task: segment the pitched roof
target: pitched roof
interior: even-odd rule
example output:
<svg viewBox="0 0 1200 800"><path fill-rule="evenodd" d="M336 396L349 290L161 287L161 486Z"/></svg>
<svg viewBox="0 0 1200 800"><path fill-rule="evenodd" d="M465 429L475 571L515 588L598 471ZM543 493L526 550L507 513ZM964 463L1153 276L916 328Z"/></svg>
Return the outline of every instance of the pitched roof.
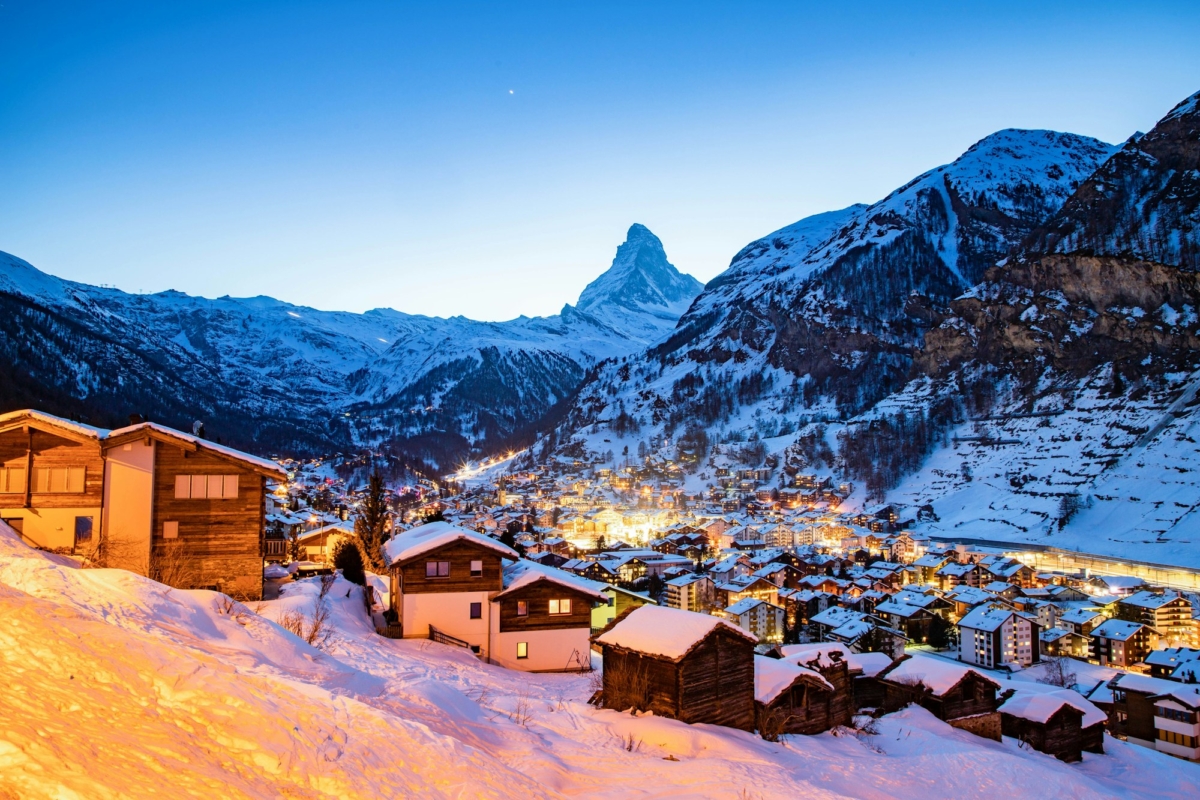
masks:
<svg viewBox="0 0 1200 800"><path fill-rule="evenodd" d="M990 632L998 629L1016 613L1010 609L996 606L980 605L970 610L958 623L959 627Z"/></svg>
<svg viewBox="0 0 1200 800"><path fill-rule="evenodd" d="M959 684L969 673L973 673L982 680L993 685L997 689L1001 688L999 683L977 671L939 658L917 654L903 657L879 676L894 682L919 682L932 691L935 696L943 695Z"/></svg>
<svg viewBox="0 0 1200 800"><path fill-rule="evenodd" d="M1098 724L1104 724L1107 719L1107 714L1077 692L1072 690L1028 681L1010 681L1005 685L1014 688L1013 694L1006 699L999 709L1002 713L1039 723L1045 723L1065 705L1071 706L1083 714L1082 726L1086 728Z"/></svg>
<svg viewBox="0 0 1200 800"><path fill-rule="evenodd" d="M755 644L757 639L726 620L711 615L652 605L636 607L595 639L599 644L619 647L647 655L678 661L714 631L721 629Z"/></svg>
<svg viewBox="0 0 1200 800"><path fill-rule="evenodd" d="M822 676L816 672L787 661L756 655L754 659L755 693L755 701L768 705L798 682L802 682L810 686L833 692L835 688Z"/></svg>
<svg viewBox="0 0 1200 800"><path fill-rule="evenodd" d="M0 427L4 427L15 423L28 422L41 426L56 429L74 438L82 438L99 440L108 434L108 430L76 422L32 409L24 409L0 414Z"/></svg>
<svg viewBox="0 0 1200 800"><path fill-rule="evenodd" d="M1125 641L1132 637L1143 627L1148 627L1140 623L1117 619L1109 619L1092 630L1091 636L1098 638L1120 641Z"/></svg>
<svg viewBox="0 0 1200 800"><path fill-rule="evenodd" d="M496 597L501 597L517 591L527 586L540 582L549 582L566 589L584 594L598 601L606 601L607 597L602 592L607 586L563 570L526 559L520 559L505 566L502 572L504 588Z"/></svg>
<svg viewBox="0 0 1200 800"><path fill-rule="evenodd" d="M174 429L151 422L143 422L108 432L104 439L104 446L116 445L123 441L149 436L158 440L187 445L196 450L210 452L218 456L241 462L256 471L278 480L286 480L287 474L276 462L262 458Z"/></svg>
<svg viewBox="0 0 1200 800"><path fill-rule="evenodd" d="M384 544L384 551L389 565L409 560L453 542L461 540L493 551L507 558L515 560L520 558L515 551L496 540L482 534L444 522L439 521L418 526L395 536Z"/></svg>

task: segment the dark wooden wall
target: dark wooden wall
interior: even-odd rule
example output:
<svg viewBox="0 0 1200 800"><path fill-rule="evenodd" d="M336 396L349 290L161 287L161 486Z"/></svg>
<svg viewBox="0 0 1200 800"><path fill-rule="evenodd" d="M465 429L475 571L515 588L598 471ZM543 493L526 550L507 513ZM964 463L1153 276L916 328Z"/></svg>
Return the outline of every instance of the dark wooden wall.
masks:
<svg viewBox="0 0 1200 800"><path fill-rule="evenodd" d="M542 579L499 599L499 632L531 631L570 628L590 628L593 598L585 594ZM571 613L566 615L549 615L549 599L569 598L571 602ZM518 601L525 601L528 605L528 615L524 617L517 616Z"/></svg>
<svg viewBox="0 0 1200 800"><path fill-rule="evenodd" d="M393 570L399 572L403 580L402 588L404 593L438 593L479 591L498 592L502 590L502 558L497 552L465 540L457 540L394 566ZM450 561L450 575L445 578L426 578L426 561ZM471 560L482 560L483 577L471 577L470 564Z"/></svg>
<svg viewBox="0 0 1200 800"><path fill-rule="evenodd" d="M753 644L744 638L718 628L679 663L680 675L679 719L688 722L700 722L723 725L744 730L753 730L755 726Z"/></svg>
<svg viewBox="0 0 1200 800"><path fill-rule="evenodd" d="M1065 704L1045 723L1038 723L1001 712L1003 735L1019 739L1028 743L1036 750L1052 755L1065 762L1080 762L1082 748L1081 725L1083 713L1071 706Z"/></svg>
<svg viewBox="0 0 1200 800"><path fill-rule="evenodd" d="M192 588L212 588L249 599L261 599L262 568L262 544L265 510L265 478L237 462L204 452L187 452L174 445L160 441L156 443L152 527L152 568L172 558L174 548L179 546L190 562ZM238 497L229 499L175 499L175 478L179 474L200 475L238 475ZM179 522L179 540L164 539L162 524L167 521Z"/></svg>
<svg viewBox="0 0 1200 800"><path fill-rule="evenodd" d="M103 462L99 443L82 443L39 430L33 430L33 473L26 473L26 481L34 481L37 469L43 467L82 467L86 469L83 493L32 493L33 507L53 508L100 507L103 501ZM29 434L21 429L12 429L0 433L0 466L26 469ZM19 508L24 506L26 496L22 493L0 493L0 508ZM100 520L96 519L97 532Z"/></svg>

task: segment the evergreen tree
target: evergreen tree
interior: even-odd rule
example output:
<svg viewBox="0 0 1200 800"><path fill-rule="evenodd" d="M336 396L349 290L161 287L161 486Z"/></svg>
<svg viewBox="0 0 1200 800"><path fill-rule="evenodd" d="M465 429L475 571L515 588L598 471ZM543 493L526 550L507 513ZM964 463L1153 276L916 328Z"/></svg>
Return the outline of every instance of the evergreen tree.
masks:
<svg viewBox="0 0 1200 800"><path fill-rule="evenodd" d="M386 568L382 551L382 546L385 540L385 530L388 514L382 477L376 468L369 478L367 494L362 503L354 528L355 542L359 550L365 568L377 574L382 574Z"/></svg>
<svg viewBox="0 0 1200 800"><path fill-rule="evenodd" d="M335 545L332 561L335 568L341 570L343 577L350 582L360 585L365 585L366 581L363 560L358 545L346 539L342 539Z"/></svg>

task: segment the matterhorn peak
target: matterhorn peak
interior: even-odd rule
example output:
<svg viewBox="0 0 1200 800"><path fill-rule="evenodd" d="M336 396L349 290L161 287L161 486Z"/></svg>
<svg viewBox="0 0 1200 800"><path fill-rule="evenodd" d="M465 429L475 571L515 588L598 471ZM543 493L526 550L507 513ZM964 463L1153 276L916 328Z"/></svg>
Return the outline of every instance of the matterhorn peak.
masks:
<svg viewBox="0 0 1200 800"><path fill-rule="evenodd" d="M580 296L577 306L581 311L592 312L605 307L659 311L668 311L677 317L703 288L701 283L691 276L678 271L668 260L661 240L645 226L635 222L629 229L624 243L619 246L610 268L586 287Z"/></svg>

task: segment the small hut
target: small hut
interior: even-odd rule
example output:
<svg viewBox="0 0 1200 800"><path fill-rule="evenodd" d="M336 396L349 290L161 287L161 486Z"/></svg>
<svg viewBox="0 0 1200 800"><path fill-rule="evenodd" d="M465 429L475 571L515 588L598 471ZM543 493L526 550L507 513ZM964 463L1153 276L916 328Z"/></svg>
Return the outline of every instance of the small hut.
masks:
<svg viewBox="0 0 1200 800"><path fill-rule="evenodd" d="M685 722L716 724L751 731L755 729L754 676L754 650L756 639L723 619L704 614L646 604L628 611L593 640L603 649L603 686L600 702L604 708L645 710Z"/></svg>
<svg viewBox="0 0 1200 800"><path fill-rule="evenodd" d="M1081 761L1083 751L1103 753L1103 735L1108 715L1075 691L1039 684L1023 682L1018 688L1008 690L1000 707L1003 734L1024 741L1040 752L1046 753L1066 762Z"/></svg>
<svg viewBox="0 0 1200 800"><path fill-rule="evenodd" d="M755 712L757 729L765 739L774 740L781 734L813 734L825 732L841 722L833 722L835 709L835 687L817 672L784 660L755 655Z"/></svg>

